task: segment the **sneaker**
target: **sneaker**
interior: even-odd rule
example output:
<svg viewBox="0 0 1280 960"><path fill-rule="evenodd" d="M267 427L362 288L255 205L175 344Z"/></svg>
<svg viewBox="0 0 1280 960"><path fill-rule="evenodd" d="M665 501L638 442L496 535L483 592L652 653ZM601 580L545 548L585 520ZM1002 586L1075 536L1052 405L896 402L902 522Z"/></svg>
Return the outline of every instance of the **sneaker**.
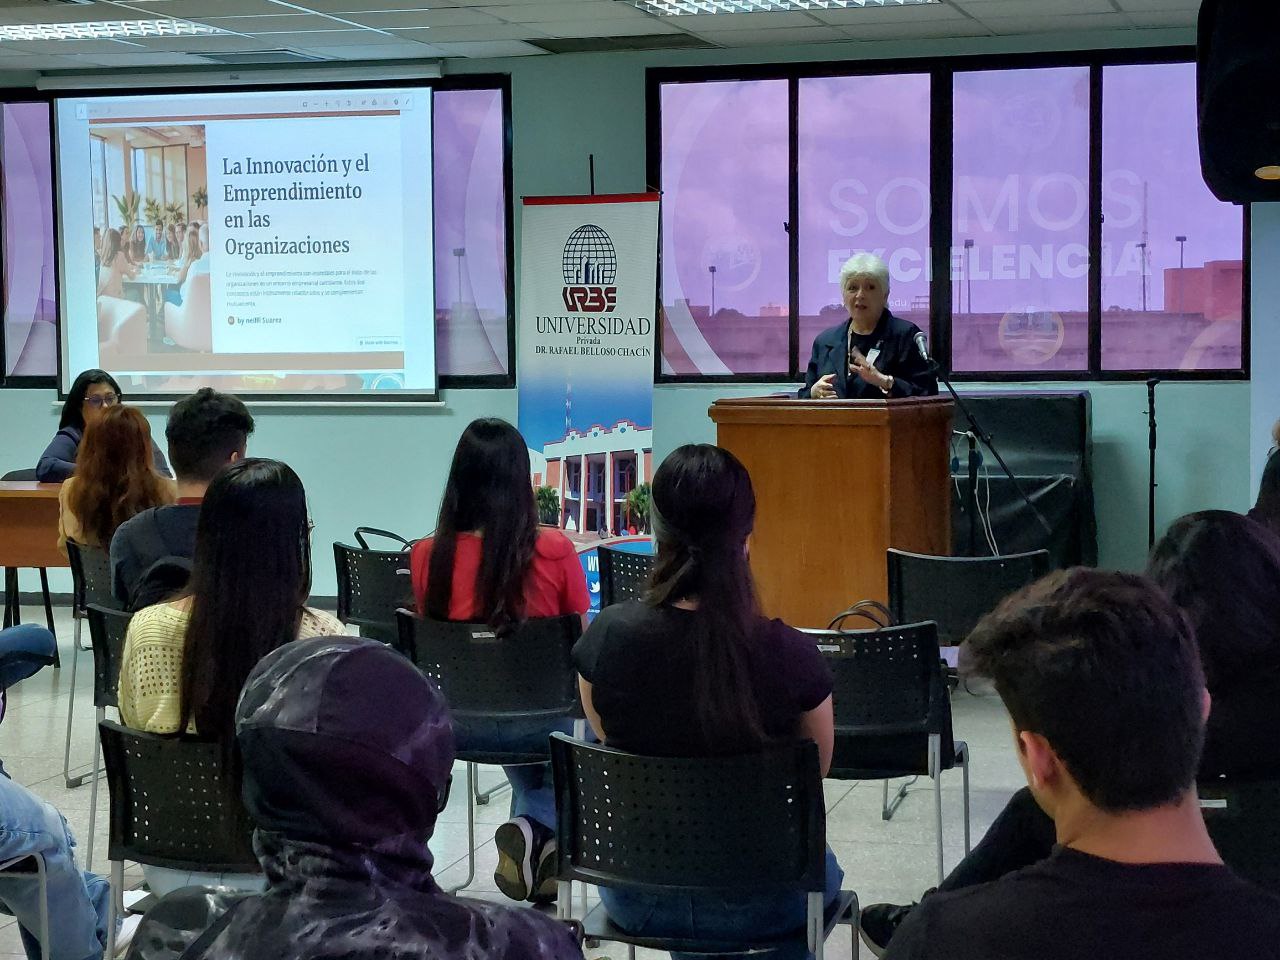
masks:
<svg viewBox="0 0 1280 960"><path fill-rule="evenodd" d="M897 929L906 918L915 905L899 905L884 903L870 905L861 909L859 921L859 931L861 939L874 956L881 957L885 954Z"/></svg>
<svg viewBox="0 0 1280 960"><path fill-rule="evenodd" d="M557 843L555 838L551 837L544 844L540 852L534 880L533 890L529 897L530 901L536 904L550 904L556 901L558 894L557 870L558 866Z"/></svg>
<svg viewBox="0 0 1280 960"><path fill-rule="evenodd" d="M493 882L498 884L498 889L513 900L528 900L534 889L534 874L540 862L541 851L555 839L548 828L539 823L526 817L516 817L501 825L493 836L494 846L498 846L498 866L493 873Z"/></svg>

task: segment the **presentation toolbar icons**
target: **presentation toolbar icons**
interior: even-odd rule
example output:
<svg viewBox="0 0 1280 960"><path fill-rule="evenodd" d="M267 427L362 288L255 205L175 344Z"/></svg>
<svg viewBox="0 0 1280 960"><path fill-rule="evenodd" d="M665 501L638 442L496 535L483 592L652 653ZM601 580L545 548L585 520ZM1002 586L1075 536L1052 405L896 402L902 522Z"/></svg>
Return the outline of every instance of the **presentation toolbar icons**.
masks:
<svg viewBox="0 0 1280 960"><path fill-rule="evenodd" d="M349 96L308 98L301 101L301 109L312 112L382 111L393 110L402 112L412 110L415 98L413 94L396 94L394 95L353 95Z"/></svg>

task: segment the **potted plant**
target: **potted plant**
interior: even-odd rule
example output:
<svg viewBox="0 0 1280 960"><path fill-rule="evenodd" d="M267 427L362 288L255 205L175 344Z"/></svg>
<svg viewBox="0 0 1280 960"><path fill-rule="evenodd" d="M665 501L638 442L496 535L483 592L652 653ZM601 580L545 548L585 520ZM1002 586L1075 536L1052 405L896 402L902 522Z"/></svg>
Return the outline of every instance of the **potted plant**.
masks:
<svg viewBox="0 0 1280 960"><path fill-rule="evenodd" d="M557 490L550 486L544 485L535 488L535 496L539 522L547 525L558 526L560 511L560 498Z"/></svg>
<svg viewBox="0 0 1280 960"><path fill-rule="evenodd" d="M651 509L651 488L649 483L642 483L633 488L627 495L625 502L627 511L637 524L638 530L645 533L649 533L649 521Z"/></svg>
<svg viewBox="0 0 1280 960"><path fill-rule="evenodd" d="M120 219L122 232L128 234L138 222L140 199L138 194L130 194L123 197L116 195L111 196L116 206L118 215Z"/></svg>
<svg viewBox="0 0 1280 960"><path fill-rule="evenodd" d="M200 187L192 195L192 201L198 210L202 213L208 207L208 195L206 187Z"/></svg>
<svg viewBox="0 0 1280 960"><path fill-rule="evenodd" d="M164 211L166 224L175 226L185 222L186 215L182 205L175 201L170 203L164 207Z"/></svg>
<svg viewBox="0 0 1280 960"><path fill-rule="evenodd" d="M163 205L158 201L152 198L147 198L144 203L143 210L146 223L158 230L164 225L165 219L165 211Z"/></svg>

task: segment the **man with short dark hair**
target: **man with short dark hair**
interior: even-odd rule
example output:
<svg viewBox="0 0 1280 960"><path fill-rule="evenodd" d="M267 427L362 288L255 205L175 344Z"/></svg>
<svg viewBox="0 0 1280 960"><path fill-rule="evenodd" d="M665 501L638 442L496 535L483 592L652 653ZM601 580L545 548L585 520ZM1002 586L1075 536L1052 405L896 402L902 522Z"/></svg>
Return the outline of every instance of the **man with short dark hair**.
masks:
<svg viewBox="0 0 1280 960"><path fill-rule="evenodd" d="M209 483L224 467L244 457L255 420L239 398L206 387L172 405L166 429L170 462L177 480L176 504L145 510L119 527L110 544L114 596L129 610L160 600L147 585L151 578L161 587L181 577L182 571L157 569L166 565L179 566L172 561L191 561L200 506Z"/></svg>
<svg viewBox="0 0 1280 960"><path fill-rule="evenodd" d="M1209 703L1196 643L1184 615L1152 582L1135 575L1077 569L1055 573L1012 597L981 621L970 637L971 672L992 679L1010 715L1019 759L1035 800L1054 821L1057 843L1050 858L991 883L925 898L896 932L885 955L890 960L1005 960L1104 957L1151 960L1185 957L1210 958L1275 957L1280 946L1280 900L1244 882L1223 865L1203 822L1194 786Z"/></svg>

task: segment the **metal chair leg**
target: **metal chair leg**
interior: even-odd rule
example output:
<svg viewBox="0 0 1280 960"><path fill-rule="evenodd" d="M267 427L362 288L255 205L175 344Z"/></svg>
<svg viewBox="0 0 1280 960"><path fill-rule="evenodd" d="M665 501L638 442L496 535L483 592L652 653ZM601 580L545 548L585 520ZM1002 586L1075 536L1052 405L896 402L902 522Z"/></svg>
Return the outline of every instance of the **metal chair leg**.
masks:
<svg viewBox="0 0 1280 960"><path fill-rule="evenodd" d="M54 661L53 665L54 669L61 669L60 653L56 641L57 636L48 581L47 569L42 567L39 571L43 601L46 617L47 628L54 636L55 640Z"/></svg>
<svg viewBox="0 0 1280 960"><path fill-rule="evenodd" d="M966 743L961 759L961 764L963 783L963 813L964 847L966 855L971 851L970 775L969 766L969 754L968 747Z"/></svg>
<svg viewBox="0 0 1280 960"><path fill-rule="evenodd" d="M123 861L114 861L111 866L111 872L109 888L109 902L107 926L107 946L104 956L107 960L111 960L115 957L117 919L123 914L123 901L124 867Z"/></svg>
<svg viewBox="0 0 1280 960"><path fill-rule="evenodd" d="M47 866L43 855L38 853L34 855L36 865L40 896L39 923L40 927L38 934L42 959L51 957L51 945Z"/></svg>
<svg viewBox="0 0 1280 960"><path fill-rule="evenodd" d="M503 790L510 788L510 783L504 778L501 783L482 793L479 791L478 776L477 776L473 794L475 802L480 805L487 805L493 795Z"/></svg>
<svg viewBox="0 0 1280 960"><path fill-rule="evenodd" d="M93 862L99 776L101 752L95 735L93 765L91 775L92 779L89 816L88 849L86 860L86 868L91 871ZM98 725L105 719L105 707L97 707L96 714L95 734L98 729Z"/></svg>
<svg viewBox="0 0 1280 960"><path fill-rule="evenodd" d="M942 813L942 798L940 772L940 737L932 734L929 739L929 755L928 759L930 775L933 780L935 805L936 849L938 880L940 885L944 878L943 824Z"/></svg>
<svg viewBox="0 0 1280 960"><path fill-rule="evenodd" d="M466 880L462 883L449 889L447 892L452 894L470 885L474 879L476 858L475 853L475 810L474 801L477 775L475 763L467 763L467 770L468 787L467 792L468 826L468 874Z"/></svg>
<svg viewBox="0 0 1280 960"><path fill-rule="evenodd" d="M891 820L897 809L905 798L910 787L915 784L918 778L913 776L905 781L897 791L891 802L889 795L889 779L883 780L882 820L886 821Z"/></svg>
<svg viewBox="0 0 1280 960"><path fill-rule="evenodd" d="M7 567L4 570L4 583L5 599L3 625L5 629L21 623L21 617L18 593L17 568Z"/></svg>
<svg viewBox="0 0 1280 960"><path fill-rule="evenodd" d="M69 696L66 737L65 737L63 773L66 787L70 789L83 785L88 777L88 773L73 778L70 774L70 757L75 699L75 691L77 676L79 656L81 651L80 642L83 621L77 618L74 626Z"/></svg>

